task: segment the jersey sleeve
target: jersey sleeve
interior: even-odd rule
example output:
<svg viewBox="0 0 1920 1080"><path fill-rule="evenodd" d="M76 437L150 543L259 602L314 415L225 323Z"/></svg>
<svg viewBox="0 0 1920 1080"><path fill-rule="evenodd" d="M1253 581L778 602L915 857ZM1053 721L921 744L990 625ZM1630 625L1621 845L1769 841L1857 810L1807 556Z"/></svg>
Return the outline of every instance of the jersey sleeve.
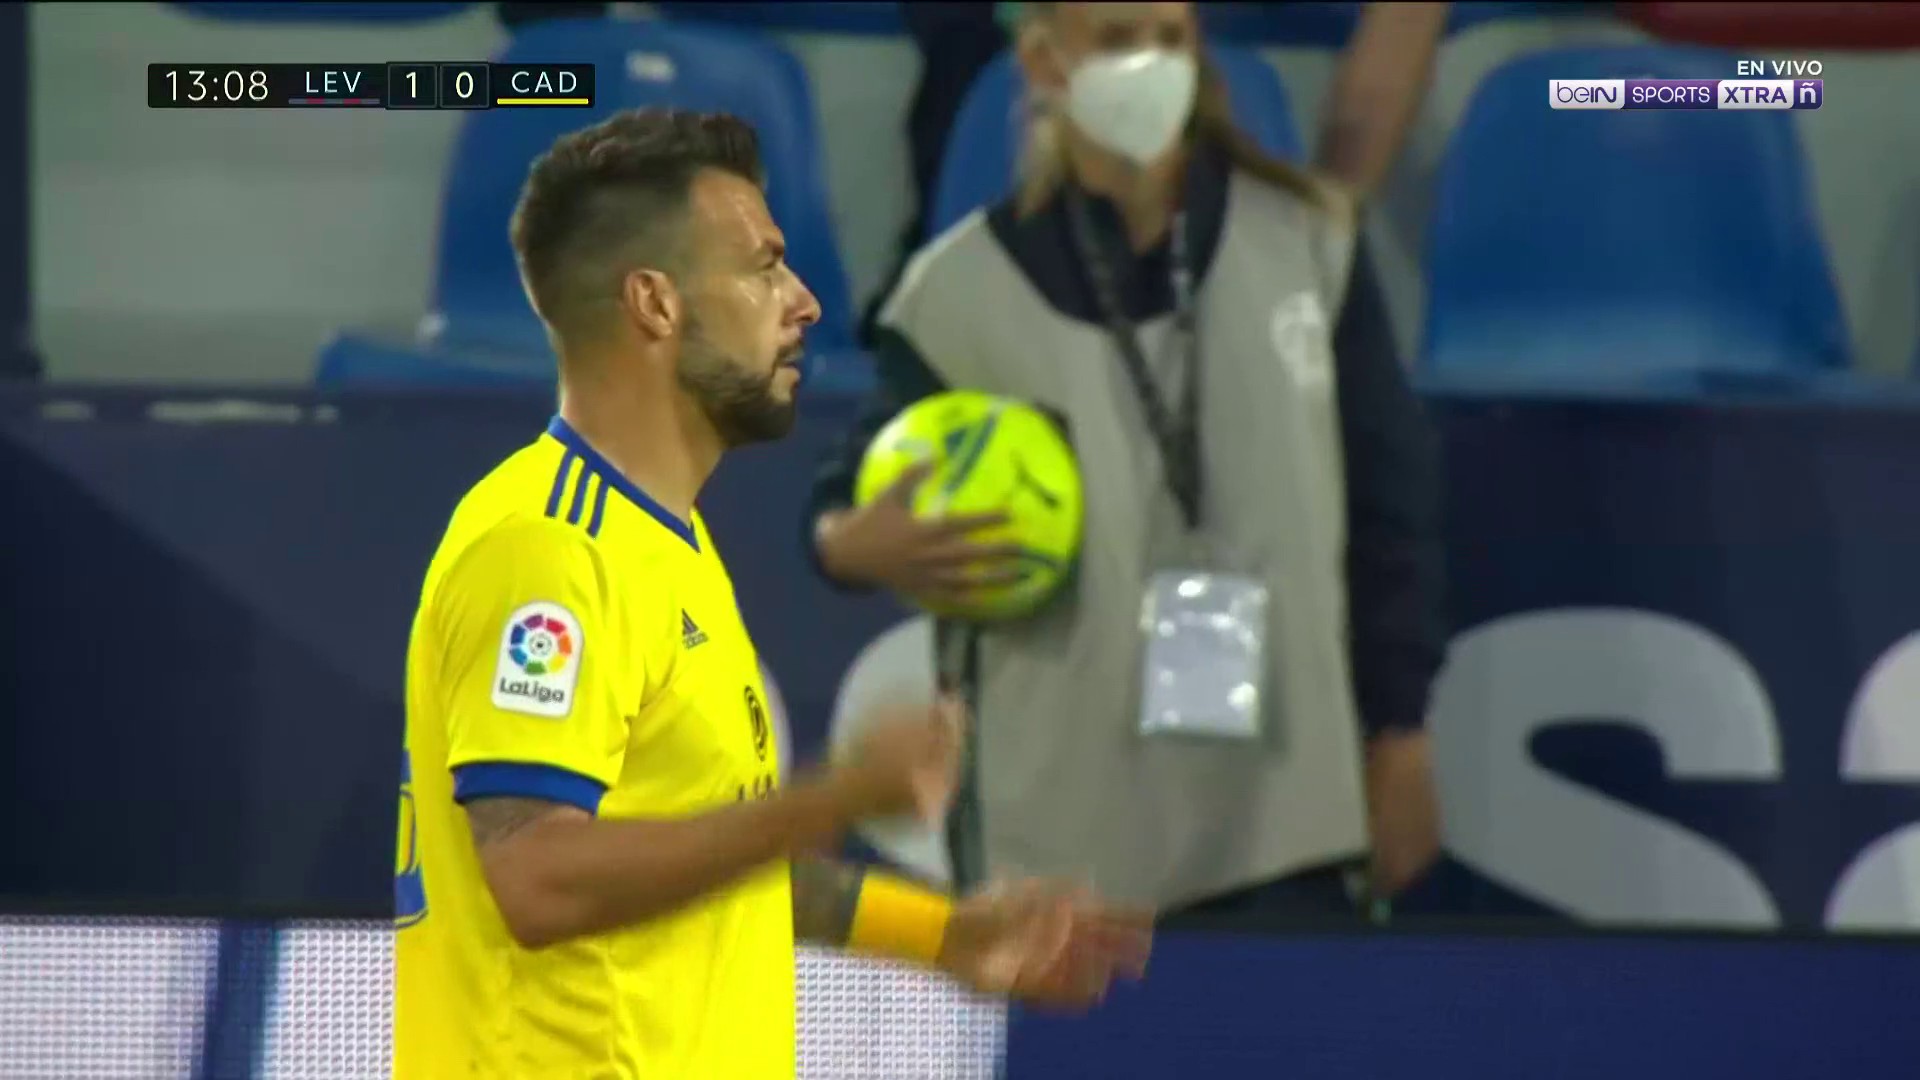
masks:
<svg viewBox="0 0 1920 1080"><path fill-rule="evenodd" d="M435 630L440 636L448 754L456 802L492 797L536 798L597 812L601 797L620 775L628 739L628 716L637 708L646 676L642 651L626 647L627 628L599 552L581 530L556 520L541 518L506 522L488 531L463 553L437 588Z"/></svg>

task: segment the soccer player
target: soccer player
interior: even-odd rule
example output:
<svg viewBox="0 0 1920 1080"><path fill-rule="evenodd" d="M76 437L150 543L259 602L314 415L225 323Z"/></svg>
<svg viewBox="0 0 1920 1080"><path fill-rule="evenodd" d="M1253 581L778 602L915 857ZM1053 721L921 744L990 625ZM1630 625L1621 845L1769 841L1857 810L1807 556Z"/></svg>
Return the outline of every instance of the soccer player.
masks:
<svg viewBox="0 0 1920 1080"><path fill-rule="evenodd" d="M782 236L769 216L754 131L728 116L643 109L561 138L531 169L510 229L526 289L559 354L560 409L544 434L485 476L460 503L428 570L409 646L405 772L397 865L395 1077L750 1080L795 1076L795 939L842 946L942 968L973 988L1071 1007L1097 1001L1113 978L1138 976L1149 948L1147 921L1050 886L1026 884L956 900L816 856L864 817L942 813L956 776L958 711L948 702L898 707L846 761L783 786L755 651L694 500L725 449L781 436L792 426L802 335L820 310L783 258Z"/></svg>

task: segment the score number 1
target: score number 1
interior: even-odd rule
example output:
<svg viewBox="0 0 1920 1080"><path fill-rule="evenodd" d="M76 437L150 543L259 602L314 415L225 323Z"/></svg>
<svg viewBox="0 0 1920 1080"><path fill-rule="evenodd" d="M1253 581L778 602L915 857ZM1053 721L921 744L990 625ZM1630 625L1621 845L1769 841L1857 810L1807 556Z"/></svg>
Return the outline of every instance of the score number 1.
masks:
<svg viewBox="0 0 1920 1080"><path fill-rule="evenodd" d="M386 106L391 109L486 109L491 101L489 70L487 63L395 63L388 67Z"/></svg>

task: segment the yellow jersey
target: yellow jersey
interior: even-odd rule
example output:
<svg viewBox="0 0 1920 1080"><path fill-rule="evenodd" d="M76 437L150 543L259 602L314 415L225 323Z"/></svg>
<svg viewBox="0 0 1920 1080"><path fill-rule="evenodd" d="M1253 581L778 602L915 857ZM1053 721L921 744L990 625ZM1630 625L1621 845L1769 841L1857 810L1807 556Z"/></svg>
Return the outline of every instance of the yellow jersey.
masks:
<svg viewBox="0 0 1920 1080"><path fill-rule="evenodd" d="M725 570L698 514L684 523L626 480L558 417L539 440L503 462L462 499L429 568L412 630L407 669L405 756L396 862L396 978L393 1074L397 1080L640 1080L788 1080L795 1075L795 982L789 868L781 861L661 919L532 951L512 939L485 884L462 804L485 797L523 797L570 804L605 817L679 818L773 792L780 771L757 660Z"/></svg>

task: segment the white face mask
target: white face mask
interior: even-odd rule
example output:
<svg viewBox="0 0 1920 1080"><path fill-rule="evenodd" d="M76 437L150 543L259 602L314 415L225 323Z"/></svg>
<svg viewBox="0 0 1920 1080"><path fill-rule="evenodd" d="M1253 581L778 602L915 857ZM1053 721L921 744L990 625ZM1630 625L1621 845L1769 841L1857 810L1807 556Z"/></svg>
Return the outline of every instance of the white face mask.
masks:
<svg viewBox="0 0 1920 1080"><path fill-rule="evenodd" d="M1190 54L1159 49L1093 56L1081 63L1069 77L1066 111L1077 129L1101 147L1144 167L1167 153L1186 126L1192 112L1197 88L1197 64Z"/></svg>

